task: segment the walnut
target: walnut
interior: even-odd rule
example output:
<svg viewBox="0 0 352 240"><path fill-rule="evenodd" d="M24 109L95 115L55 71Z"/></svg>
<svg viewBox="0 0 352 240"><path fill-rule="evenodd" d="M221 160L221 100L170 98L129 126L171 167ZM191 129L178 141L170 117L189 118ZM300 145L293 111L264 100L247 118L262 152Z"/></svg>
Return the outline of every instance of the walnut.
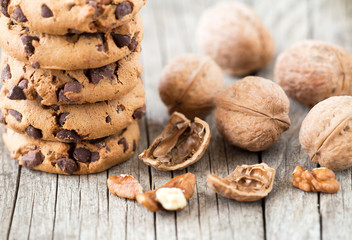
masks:
<svg viewBox="0 0 352 240"><path fill-rule="evenodd" d="M145 163L159 170L167 171L183 169L199 160L203 155L209 145L210 137L210 132L209 125L204 121L196 117L193 122L186 118L182 113L174 112L171 116L166 127L158 137L153 142L149 148L139 155L139 158Z"/></svg>
<svg viewBox="0 0 352 240"><path fill-rule="evenodd" d="M261 199L265 197L271 192L273 185L275 174L275 169L271 168L265 163L253 165L247 165L237 166L235 170L231 174L224 178L221 178L213 174L209 175L207 178L207 183L209 187L220 195L226 198L230 198L239 201L255 201Z"/></svg>
<svg viewBox="0 0 352 240"><path fill-rule="evenodd" d="M184 195L182 190L178 188L162 188L156 191L156 200L161 204L164 209L170 211L174 211L184 209L187 205L187 201Z"/></svg>
<svg viewBox="0 0 352 240"><path fill-rule="evenodd" d="M332 96L345 95L352 95L352 57L346 50L338 46L315 40L306 40L295 44L280 54L276 62L275 69L275 79L290 97L307 106L312 107L319 102Z"/></svg>
<svg viewBox="0 0 352 240"><path fill-rule="evenodd" d="M197 28L196 37L201 48L205 53L213 58L225 72L231 75L247 75L263 67L269 63L273 57L274 53L274 41L271 35L255 12L250 7L238 2L225 2L213 6L204 12L201 17Z"/></svg>
<svg viewBox="0 0 352 240"><path fill-rule="evenodd" d="M218 65L209 57L200 56L191 54L186 54L174 58L164 69L161 75L159 86L159 91L161 99L166 105L170 114L175 111L181 112L189 118L199 117L204 118L215 108L214 99L217 93L224 88L225 85L222 71Z"/></svg>
<svg viewBox="0 0 352 240"><path fill-rule="evenodd" d="M307 170L303 169L301 166L297 166L293 173L293 186L294 186L304 191L322 192L327 193L336 193L339 189L339 182L335 179L335 175L333 171L327 168L316 168L312 170L312 173Z"/></svg>
<svg viewBox="0 0 352 240"><path fill-rule="evenodd" d="M299 140L302 146L307 152L310 158L313 162L318 163L322 166L334 170L343 170L352 167L352 96L334 96L336 97L331 97L319 103L312 108L302 123L299 135Z"/></svg>
<svg viewBox="0 0 352 240"><path fill-rule="evenodd" d="M214 99L217 93L225 87L225 81L220 67L209 57L200 56L191 54L186 54L174 58L164 69L160 77L159 90L161 99L168 108L170 114L176 111L184 114L189 118L199 117L204 118L215 108Z"/></svg>
<svg viewBox="0 0 352 240"><path fill-rule="evenodd" d="M122 198L135 199L137 195L143 193L142 188L141 186L135 178L129 175L126 175L122 174L117 176L112 176L108 178L107 183L109 190L112 194Z"/></svg>
<svg viewBox="0 0 352 240"><path fill-rule="evenodd" d="M181 175L172 179L167 183L160 188L137 195L137 202L144 206L150 211L154 212L160 210L168 210L163 206L170 207L169 210L173 209L175 205L173 204L168 205L166 202L169 201L163 196L163 193L159 195L159 201L157 198L157 193L160 189L169 188L176 188L181 189L183 193L186 200L188 200L193 195L195 187L196 180L194 174L190 173L185 174ZM176 211L181 209L179 208L183 206L185 207L181 200L177 197Z"/></svg>
<svg viewBox="0 0 352 240"><path fill-rule="evenodd" d="M290 120L288 115L289 111L289 100L279 85L269 80L258 77L247 77L236 82L231 85L217 97L216 102L217 107L216 112L216 125L219 131L226 140L233 145L251 151L261 151L266 149L273 145L279 138L281 134L289 128L290 124Z"/></svg>

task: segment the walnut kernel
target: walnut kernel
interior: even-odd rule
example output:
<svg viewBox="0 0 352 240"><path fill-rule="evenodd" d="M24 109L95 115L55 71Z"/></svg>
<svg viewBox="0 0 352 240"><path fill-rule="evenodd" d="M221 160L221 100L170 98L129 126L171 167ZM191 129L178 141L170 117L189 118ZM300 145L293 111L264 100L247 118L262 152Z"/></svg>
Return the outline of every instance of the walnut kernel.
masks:
<svg viewBox="0 0 352 240"><path fill-rule="evenodd" d="M177 188L162 188L156 191L156 199L162 206L165 210L173 211L180 210L186 207L187 203L187 201L181 189Z"/></svg>
<svg viewBox="0 0 352 240"><path fill-rule="evenodd" d="M339 189L339 184L335 178L335 175L333 171L327 168L316 168L312 170L312 173L307 170L303 169L301 166L297 166L293 173L293 186L294 186L304 191L322 192L327 193L336 193Z"/></svg>
<svg viewBox="0 0 352 240"><path fill-rule="evenodd" d="M112 194L122 198L135 199L137 195L143 193L142 188L141 186L135 178L129 175L122 174L117 176L112 176L108 178L107 183L109 190Z"/></svg>

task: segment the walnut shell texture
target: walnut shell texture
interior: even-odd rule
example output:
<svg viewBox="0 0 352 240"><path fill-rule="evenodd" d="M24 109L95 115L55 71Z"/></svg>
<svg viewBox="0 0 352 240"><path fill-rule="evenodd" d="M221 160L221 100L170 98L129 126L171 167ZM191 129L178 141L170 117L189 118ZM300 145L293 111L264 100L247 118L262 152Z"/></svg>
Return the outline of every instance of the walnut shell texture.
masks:
<svg viewBox="0 0 352 240"><path fill-rule="evenodd" d="M299 135L299 140L302 146L307 152L312 161L318 163L322 166L334 170L343 170L352 167L352 96L334 96L336 97L331 97L315 105L308 114L302 123Z"/></svg>
<svg viewBox="0 0 352 240"><path fill-rule="evenodd" d="M218 92L222 90L225 86L222 70L220 68L210 57L201 56L192 54L185 54L174 58L164 69L160 77L159 90L160 96L162 100L168 108L170 114L176 111L180 112L192 119L195 117L203 118L211 112L215 106L214 99Z"/></svg>
<svg viewBox="0 0 352 240"><path fill-rule="evenodd" d="M237 166L235 170L231 174L224 178L221 178L213 174L209 175L207 178L207 183L209 187L222 196L227 198L234 199L238 201L246 201L246 202L259 200L267 196L271 191L273 186L275 175L275 169L271 168L265 163L253 165L247 165Z"/></svg>
<svg viewBox="0 0 352 240"><path fill-rule="evenodd" d="M209 144L211 136L209 125L204 121L196 117L192 122L182 114L175 111L171 116L166 127L160 135L154 140L150 146L139 155L139 158L146 164L151 166L160 171L171 171L183 169L192 164L196 163L204 154Z"/></svg>
<svg viewBox="0 0 352 240"><path fill-rule="evenodd" d="M267 65L273 57L275 49L274 45L274 41L269 31L266 29L258 15L249 7L241 3L235 2L225 2L213 6L204 12L201 17L197 28L196 37L200 47L205 53L213 58L225 72L231 75L246 75Z"/></svg>
<svg viewBox="0 0 352 240"><path fill-rule="evenodd" d="M316 40L306 40L297 43L287 49L279 55L275 65L275 80L285 91L290 97L307 106L312 107L319 102L332 96L347 95L352 95L352 57L347 51L341 47L320 41Z"/></svg>
<svg viewBox="0 0 352 240"><path fill-rule="evenodd" d="M247 77L232 84L217 97L216 102L217 106L216 115L216 126L223 137L231 144L250 151L261 151L266 149L273 145L278 140L282 133L288 129L290 125L290 120L288 115L289 111L289 100L285 93L278 84L266 79L258 77Z"/></svg>

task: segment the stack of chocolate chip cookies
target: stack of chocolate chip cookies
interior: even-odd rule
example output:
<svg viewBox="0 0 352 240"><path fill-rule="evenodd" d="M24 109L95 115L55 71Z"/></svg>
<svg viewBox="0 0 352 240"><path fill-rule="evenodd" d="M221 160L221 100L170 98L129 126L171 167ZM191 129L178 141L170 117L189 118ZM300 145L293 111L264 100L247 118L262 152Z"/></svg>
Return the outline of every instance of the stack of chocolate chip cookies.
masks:
<svg viewBox="0 0 352 240"><path fill-rule="evenodd" d="M140 60L140 44L143 37L142 19L138 12L145 4L147 0L24 0L20 1L10 0L0 0L1 9L0 22L0 44L2 48L1 69L2 88L0 95L0 120L6 127L3 138L13 157L19 160L20 164L26 167L47 172L66 174L85 174L103 171L130 158L136 150L140 135L137 120L145 115L145 94L140 75L142 71Z"/></svg>

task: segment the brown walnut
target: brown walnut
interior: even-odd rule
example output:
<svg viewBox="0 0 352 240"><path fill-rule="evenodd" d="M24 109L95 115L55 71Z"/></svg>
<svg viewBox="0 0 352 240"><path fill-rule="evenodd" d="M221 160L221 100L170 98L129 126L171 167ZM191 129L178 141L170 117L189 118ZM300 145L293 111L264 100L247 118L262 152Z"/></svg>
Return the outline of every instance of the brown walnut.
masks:
<svg viewBox="0 0 352 240"><path fill-rule="evenodd" d="M214 99L217 93L225 87L223 74L219 66L209 57L200 56L191 54L186 54L174 58L164 69L160 78L159 89L160 97L167 107L170 114L175 111L185 114L189 118L199 117L203 118L211 112L215 106Z"/></svg>
<svg viewBox="0 0 352 240"><path fill-rule="evenodd" d="M322 192L327 193L336 193L339 189L339 182L335 179L335 175L333 171L327 168L316 168L312 170L312 173L307 170L303 169L301 166L297 166L293 173L293 186L294 186L304 191Z"/></svg>
<svg viewBox="0 0 352 240"><path fill-rule="evenodd" d="M270 33L256 13L249 7L241 3L232 1L228 2L220 3L210 8L203 13L199 22L196 34L197 40L203 52L212 57L219 66L227 73L231 75L247 75L263 67L269 63L273 57L274 53L274 41Z"/></svg>
<svg viewBox="0 0 352 240"><path fill-rule="evenodd" d="M234 83L217 96L216 103L217 107L216 112L216 125L219 131L226 140L233 145L251 151L261 151L266 149L275 144L283 132L289 128L290 124L290 120L288 115L289 111L289 99L279 85L269 80L258 77L247 77Z"/></svg>
<svg viewBox="0 0 352 240"><path fill-rule="evenodd" d="M332 96L345 95L352 95L352 57L347 51L341 47L320 41L316 40L306 40L297 43L290 47L280 54L276 62L275 69L275 80L285 91L290 97L307 106L312 107L319 102Z"/></svg>
<svg viewBox="0 0 352 240"><path fill-rule="evenodd" d="M334 96L336 97L331 97L319 103L312 108L302 123L299 135L299 140L302 146L307 152L310 158L313 162L318 163L322 166L334 170L343 170L352 167L352 96Z"/></svg>
<svg viewBox="0 0 352 240"><path fill-rule="evenodd" d="M209 187L220 195L226 198L234 199L238 201L255 201L261 199L265 197L271 192L273 185L275 174L275 169L271 168L265 163L253 165L247 165L237 166L234 172L233 172L225 178L221 178L213 174L209 175L207 178L207 183Z"/></svg>
<svg viewBox="0 0 352 240"><path fill-rule="evenodd" d="M195 175L191 173L187 173L176 177L172 179L167 183L161 187L160 188L137 195L137 202L141 204L147 208L150 211L154 212L160 210L165 210L161 204L157 199L156 193L159 189L166 188L177 188L181 189L186 199L187 200L192 197L192 196L194 192L196 181Z"/></svg>
<svg viewBox="0 0 352 240"><path fill-rule="evenodd" d="M135 199L137 195L143 193L141 185L138 182L135 178L129 175L128 175L120 174L122 175L113 176L109 177L107 181L108 188L111 193L112 194L122 198Z"/></svg>
<svg viewBox="0 0 352 240"><path fill-rule="evenodd" d="M159 170L165 171L169 171L183 169L199 160L204 154L209 144L210 138L210 132L209 125L204 121L196 117L193 122L186 118L182 113L174 112L171 116L166 127L158 137L153 142L149 148L139 155L139 158L145 163Z"/></svg>

